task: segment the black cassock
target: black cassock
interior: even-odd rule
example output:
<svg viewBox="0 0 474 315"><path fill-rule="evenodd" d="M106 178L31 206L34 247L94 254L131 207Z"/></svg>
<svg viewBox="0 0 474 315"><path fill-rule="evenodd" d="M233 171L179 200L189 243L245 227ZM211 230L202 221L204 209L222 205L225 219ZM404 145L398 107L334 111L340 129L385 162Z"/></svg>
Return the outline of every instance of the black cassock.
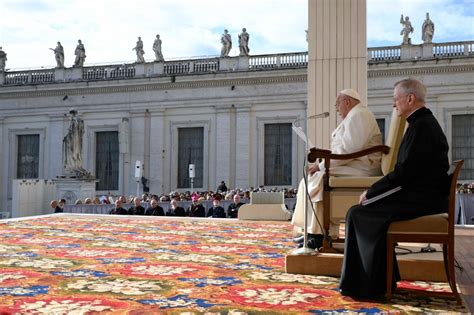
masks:
<svg viewBox="0 0 474 315"><path fill-rule="evenodd" d="M371 198L396 187L402 186L401 190L380 200L365 206L356 205L350 208L347 214L345 226L346 234L345 251L340 283L341 294L363 298L375 298L386 293L386 239L388 226L394 221L404 220L426 215L446 212L449 192L449 179L447 173L449 168L447 140L438 122L429 109L422 107L407 118L409 125L401 143L394 171L388 174L374 184L367 192L367 198ZM399 280L398 267L395 262L394 281Z"/></svg>

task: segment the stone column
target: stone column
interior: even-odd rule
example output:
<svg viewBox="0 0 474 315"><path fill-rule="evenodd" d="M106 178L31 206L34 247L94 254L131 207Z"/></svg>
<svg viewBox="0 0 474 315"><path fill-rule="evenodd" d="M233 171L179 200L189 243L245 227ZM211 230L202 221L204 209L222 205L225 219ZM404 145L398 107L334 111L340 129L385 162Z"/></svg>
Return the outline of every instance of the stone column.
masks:
<svg viewBox="0 0 474 315"><path fill-rule="evenodd" d="M64 132L63 134L64 114L49 114L49 123L47 133L48 145L48 149L46 150L47 156L47 170L44 174L44 178L51 179L55 178L63 174L63 151L62 151Z"/></svg>
<svg viewBox="0 0 474 315"><path fill-rule="evenodd" d="M130 190L131 192L129 177L131 164L130 157L130 119L127 117L123 117L119 125L119 150L121 158L121 168L119 174L119 186L121 194L129 195Z"/></svg>
<svg viewBox="0 0 474 315"><path fill-rule="evenodd" d="M9 161L8 154L9 150L8 149L9 146L7 134L3 132L4 126L4 118L0 118L0 184L0 205L1 211L9 211L8 206L8 189L9 185L8 174L8 159ZM0 76L2 73L0 71Z"/></svg>
<svg viewBox="0 0 474 315"><path fill-rule="evenodd" d="M163 181L164 175L164 149L165 151L164 142L164 109L154 110L150 112L150 134L151 134L149 146L150 161L149 170L149 182L150 192L158 194L164 193L164 185Z"/></svg>
<svg viewBox="0 0 474 315"><path fill-rule="evenodd" d="M231 105L224 105L220 106L216 106L216 128L215 135L216 133L215 158L215 171L216 183L209 182L211 189L216 189L218 185L222 180L226 182L229 189L233 189L230 179L230 163L231 155L230 157L231 143L230 139L231 137L231 124L230 116Z"/></svg>
<svg viewBox="0 0 474 315"><path fill-rule="evenodd" d="M130 119L130 133L131 137L130 142L130 162L131 166L129 176L129 182L130 188L127 194L137 194L137 182L135 176L135 164L137 160L141 161L143 164L145 161L145 151L148 146L145 142L145 130L146 112L137 110L138 111L131 111L129 121ZM140 195L143 191L142 186L140 181L139 188ZM144 168L149 168L149 165L144 165Z"/></svg>
<svg viewBox="0 0 474 315"><path fill-rule="evenodd" d="M309 55L308 60L308 105L307 112L308 116L323 112L330 112L330 118L308 121L308 136L316 147L330 148L330 135L340 121L334 105L337 92L345 88L352 88L358 90L362 99L362 103L366 104L367 96L367 60L366 27L366 0L308 0L308 21L309 25L308 34Z"/></svg>
<svg viewBox="0 0 474 315"><path fill-rule="evenodd" d="M236 105L236 132L235 155L235 187L245 188L250 187L253 179L250 173L250 167L253 159L251 159L250 150L251 143L250 138L250 129L251 125L250 120L250 113L251 105Z"/></svg>

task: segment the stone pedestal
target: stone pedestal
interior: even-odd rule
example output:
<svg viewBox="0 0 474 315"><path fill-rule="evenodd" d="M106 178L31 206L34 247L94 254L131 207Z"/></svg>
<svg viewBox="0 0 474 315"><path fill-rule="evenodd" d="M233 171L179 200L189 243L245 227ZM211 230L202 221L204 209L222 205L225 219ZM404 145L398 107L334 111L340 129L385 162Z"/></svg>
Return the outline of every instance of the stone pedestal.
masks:
<svg viewBox="0 0 474 315"><path fill-rule="evenodd" d="M0 85L3 85L5 81L5 72L1 71L0 72Z"/></svg>
<svg viewBox="0 0 474 315"><path fill-rule="evenodd" d="M221 57L219 60L219 70L223 71L227 70L231 70L234 71L239 69L239 58L237 57Z"/></svg>
<svg viewBox="0 0 474 315"><path fill-rule="evenodd" d="M63 68L55 68L55 81L64 81L65 79L65 69Z"/></svg>
<svg viewBox="0 0 474 315"><path fill-rule="evenodd" d="M37 179L14 179L12 187L12 211L11 215L13 218L20 217L48 214L52 212L49 204L51 200L55 199L55 184L51 180Z"/></svg>
<svg viewBox="0 0 474 315"><path fill-rule="evenodd" d="M156 75L162 75L164 72L164 62L154 62L153 65L153 74Z"/></svg>
<svg viewBox="0 0 474 315"><path fill-rule="evenodd" d="M144 76L145 74L145 64L143 63L136 63L135 66L135 75L136 77L140 76Z"/></svg>
<svg viewBox="0 0 474 315"><path fill-rule="evenodd" d="M94 198L95 196L95 192L96 182L99 180L93 179L65 178L57 178L52 180L54 181L56 188L56 195L55 193L57 199L65 199L67 204L74 204L77 199Z"/></svg>
<svg viewBox="0 0 474 315"><path fill-rule="evenodd" d="M432 43L425 43L423 44L422 45L422 54L423 58L433 58L434 54L433 52L434 44Z"/></svg>
<svg viewBox="0 0 474 315"><path fill-rule="evenodd" d="M72 81L81 80L82 78L83 67L73 67L71 68L65 69L64 74L64 80L68 81Z"/></svg>

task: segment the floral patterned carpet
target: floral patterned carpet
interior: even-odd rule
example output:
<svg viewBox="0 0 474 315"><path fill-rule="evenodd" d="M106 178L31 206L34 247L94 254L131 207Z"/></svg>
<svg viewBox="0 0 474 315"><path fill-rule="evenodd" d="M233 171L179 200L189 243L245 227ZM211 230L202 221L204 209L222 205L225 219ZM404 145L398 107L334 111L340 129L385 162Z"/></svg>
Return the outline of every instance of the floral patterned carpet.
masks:
<svg viewBox="0 0 474 315"><path fill-rule="evenodd" d="M407 294L396 295L390 304L357 301L339 294L337 278L288 274L284 273L285 254L294 247L291 241L291 226L288 222L276 223L200 220L174 220L155 218L130 218L106 216L92 216L55 215L46 217L16 221L0 221L0 314L23 313L67 314L102 313L108 314L199 313L262 314L342 312L346 311L370 313L391 312L468 312L464 306L457 306L454 300ZM428 290L449 290L446 285L420 282L404 282L402 286Z"/></svg>

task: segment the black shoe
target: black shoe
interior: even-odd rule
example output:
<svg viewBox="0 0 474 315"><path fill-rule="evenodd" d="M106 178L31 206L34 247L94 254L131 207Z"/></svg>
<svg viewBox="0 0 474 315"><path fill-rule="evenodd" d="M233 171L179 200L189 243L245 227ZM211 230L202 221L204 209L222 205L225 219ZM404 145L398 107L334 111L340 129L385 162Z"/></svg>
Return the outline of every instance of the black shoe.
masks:
<svg viewBox="0 0 474 315"><path fill-rule="evenodd" d="M323 239L324 239L323 235L319 234L315 235L309 239L307 244L309 248L315 249L319 249L323 244Z"/></svg>

